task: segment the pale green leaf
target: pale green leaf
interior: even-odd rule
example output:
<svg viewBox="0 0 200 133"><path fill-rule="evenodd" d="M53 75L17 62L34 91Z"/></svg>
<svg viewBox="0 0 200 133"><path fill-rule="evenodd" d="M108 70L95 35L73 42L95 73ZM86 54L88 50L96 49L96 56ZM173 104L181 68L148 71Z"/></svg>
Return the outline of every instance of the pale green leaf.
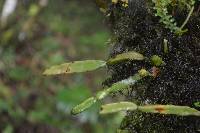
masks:
<svg viewBox="0 0 200 133"><path fill-rule="evenodd" d="M171 114L183 116L190 116L188 115L200 116L200 111L197 110L193 108L191 108L187 106L183 106L167 105L148 105L144 106L139 106L138 109L143 112L154 113L167 114Z"/></svg>
<svg viewBox="0 0 200 133"><path fill-rule="evenodd" d="M94 104L95 104L97 100L96 99L95 97L93 97L86 99L86 100L72 109L71 114L75 115L80 113L84 111L90 107Z"/></svg>
<svg viewBox="0 0 200 133"><path fill-rule="evenodd" d="M115 103L104 105L103 105L101 110L100 113L100 114L104 114L113 113L121 111L125 111L129 110L134 111L132 110L137 110L137 105L131 102L118 102L120 103Z"/></svg>
<svg viewBox="0 0 200 133"><path fill-rule="evenodd" d="M130 52L123 53L118 55L113 58L109 59L107 63L109 64L113 64L127 60L144 60L145 58L143 55L137 52L133 51L128 51Z"/></svg>
<svg viewBox="0 0 200 133"><path fill-rule="evenodd" d="M46 75L52 75L63 74L76 73L90 71L95 70L106 65L106 62L101 60L87 60L83 61L76 61L68 63L66 63L59 65L53 66L48 69L45 70L43 74Z"/></svg>

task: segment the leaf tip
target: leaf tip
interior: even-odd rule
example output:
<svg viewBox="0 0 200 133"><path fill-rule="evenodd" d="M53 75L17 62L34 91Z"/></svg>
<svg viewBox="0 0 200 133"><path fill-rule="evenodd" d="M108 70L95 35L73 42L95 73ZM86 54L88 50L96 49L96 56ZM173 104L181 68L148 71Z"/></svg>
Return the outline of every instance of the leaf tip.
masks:
<svg viewBox="0 0 200 133"><path fill-rule="evenodd" d="M47 76L48 74L48 73L47 69L43 71L42 75L43 75Z"/></svg>

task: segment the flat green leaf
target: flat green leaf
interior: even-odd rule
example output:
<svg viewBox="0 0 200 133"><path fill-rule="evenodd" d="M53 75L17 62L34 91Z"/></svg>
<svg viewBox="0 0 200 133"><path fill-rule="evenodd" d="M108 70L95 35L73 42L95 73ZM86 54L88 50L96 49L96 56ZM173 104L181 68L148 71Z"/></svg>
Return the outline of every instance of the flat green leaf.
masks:
<svg viewBox="0 0 200 133"><path fill-rule="evenodd" d="M95 70L106 65L106 62L101 60L87 60L83 61L76 61L68 63L66 63L59 65L53 66L48 69L45 70L43 74L46 75L52 75L63 74L76 73L90 71Z"/></svg>
<svg viewBox="0 0 200 133"><path fill-rule="evenodd" d="M107 64L115 64L119 62L121 62L127 60L144 60L145 58L143 55L137 52L133 51L131 51L124 53L120 54L115 57L108 60Z"/></svg>
<svg viewBox="0 0 200 133"><path fill-rule="evenodd" d="M200 116L200 111L197 110L193 108L191 108L187 106L183 106L167 105L148 105L144 106L139 106L138 109L143 112L154 113L167 114L171 114L183 116L190 116L188 115Z"/></svg>
<svg viewBox="0 0 200 133"><path fill-rule="evenodd" d="M130 110L132 111L137 109L137 105L131 102L118 102L120 103L115 103L103 105L101 109L100 114L104 114L113 113L121 111L125 111Z"/></svg>
<svg viewBox="0 0 200 133"><path fill-rule="evenodd" d="M95 97L93 97L86 99L86 100L72 109L71 114L75 115L80 113L84 111L90 107L94 104L95 104L97 100L96 99Z"/></svg>

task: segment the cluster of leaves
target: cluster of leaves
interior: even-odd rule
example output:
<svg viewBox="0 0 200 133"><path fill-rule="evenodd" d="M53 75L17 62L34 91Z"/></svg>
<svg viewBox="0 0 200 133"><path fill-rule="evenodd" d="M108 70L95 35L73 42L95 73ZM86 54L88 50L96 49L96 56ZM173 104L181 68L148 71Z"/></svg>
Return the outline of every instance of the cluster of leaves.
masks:
<svg viewBox="0 0 200 133"><path fill-rule="evenodd" d="M108 60L107 62L99 60L94 60L76 61L59 65L53 66L45 71L43 74L48 75L64 74L81 72L92 71L107 65L111 65L128 60L140 61L143 60L149 60L147 57L145 57L141 54L134 51L128 51L130 52L120 54ZM163 105L155 105L137 106L136 104L127 102L120 102L122 103L118 103L110 104L102 106L102 110L100 113L104 114L107 113L111 113L120 111L125 110L131 110L131 111L135 110L139 110L143 112L157 113L166 114L174 114L184 116L189 115L200 116L200 112L198 110L185 106ZM94 97L91 97L87 99L83 102L72 109L72 114L78 114L84 111L90 107L98 101L101 100L110 94L118 92L128 88L145 77L155 77L154 73L152 73L144 69L141 69L134 75L128 78L121 81L115 83L110 87L98 92ZM165 64L164 63L164 62L159 56L155 55L150 58L151 62L153 66L157 66L158 67Z"/></svg>
<svg viewBox="0 0 200 133"><path fill-rule="evenodd" d="M149 61L150 60L152 64L152 68L159 69L159 67L165 64L163 60L157 54L149 58L145 57L141 54L134 51L129 51L129 52L118 55L112 58L107 61L95 60L77 61L54 66L48 69L44 73L45 75L49 75L64 74L80 72L90 71L106 66L114 65L122 62L129 61L140 61L145 60ZM157 11L156 15L161 17L161 22L165 24L166 28L169 28L173 32L179 35L183 34L185 32L184 27L188 21L192 13L193 13L195 1L191 1L191 3L187 4L183 1L174 1L175 3L169 0L165 1L159 0L158 1L154 0L155 7L153 8ZM136 105L135 103L125 102L120 102L118 103L114 103L102 106L101 114L113 113L120 111L138 111L150 113L158 113L166 115L172 114L175 115L186 116L191 115L200 117L200 112L193 108L186 106L164 105ZM135 85L135 83L139 81L144 78L153 78L158 75L150 70L142 69L135 74L126 79L124 79L113 84L109 87L105 88L92 97L87 99L72 109L72 114L76 114L80 113L84 111L96 103L104 98L109 95L129 88ZM169 6L175 6L176 4L180 5L180 2L184 6L189 10L189 14L184 22L181 27L178 27L176 22L172 15L169 15L168 10ZM168 53L167 44L167 40L163 40L166 47L163 52ZM115 5L119 2L118 0L112 1ZM123 6L126 7L123 3L125 3L128 1L122 1L122 7ZM194 104L198 107L198 102Z"/></svg>
<svg viewBox="0 0 200 133"><path fill-rule="evenodd" d="M156 14L155 15L160 17L160 22L164 24L166 28L170 29L173 32L178 35L181 35L187 31L187 29L183 29L184 27L187 23L190 17L193 12L194 8L195 0L164 0L153 0L151 1L155 4L154 9L156 10ZM186 5L186 9L190 10L189 11L188 15L184 22L181 26L182 27L177 26L177 23L174 17L168 12L168 8L171 4L171 6L176 6L176 4L179 8L181 7L185 7Z"/></svg>

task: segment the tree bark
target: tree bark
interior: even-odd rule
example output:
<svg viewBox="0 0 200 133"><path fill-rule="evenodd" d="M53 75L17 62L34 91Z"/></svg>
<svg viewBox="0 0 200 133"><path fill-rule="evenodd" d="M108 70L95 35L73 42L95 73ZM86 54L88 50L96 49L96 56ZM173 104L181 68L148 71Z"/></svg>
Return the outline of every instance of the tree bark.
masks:
<svg viewBox="0 0 200 133"><path fill-rule="evenodd" d="M153 5L145 0L129 0L129 7L124 7L120 1L116 4L110 4L107 13L107 20L113 34L112 43L115 45L111 47L110 57L132 50L139 52L147 57L150 57L154 55L159 55L164 60L165 64L164 66L158 67L157 76L154 78L145 78L130 89L129 92L124 94L129 101L133 101L141 105L148 104L168 104L188 106L192 107L200 111L200 107L194 107L194 103L200 101L200 18L199 7L200 3L196 1L194 12L186 26L188 31L181 36L177 36L168 29L165 28L165 25L159 22L159 17L155 17L155 12L152 7ZM133 112L128 112L122 123L120 128L128 130L131 133L187 133L196 133L200 132L200 118L191 116L185 117L170 115L151 114L147 113ZM105 82L108 85L112 84L118 81L125 79L130 76L135 74L139 69L144 68L150 71L154 71L154 67L149 61L140 61L138 62L132 61L121 63L108 67L113 77ZM179 26L187 16L187 12L176 10L172 10L174 16ZM168 42L165 46L164 40ZM167 45L167 53L165 50Z"/></svg>

